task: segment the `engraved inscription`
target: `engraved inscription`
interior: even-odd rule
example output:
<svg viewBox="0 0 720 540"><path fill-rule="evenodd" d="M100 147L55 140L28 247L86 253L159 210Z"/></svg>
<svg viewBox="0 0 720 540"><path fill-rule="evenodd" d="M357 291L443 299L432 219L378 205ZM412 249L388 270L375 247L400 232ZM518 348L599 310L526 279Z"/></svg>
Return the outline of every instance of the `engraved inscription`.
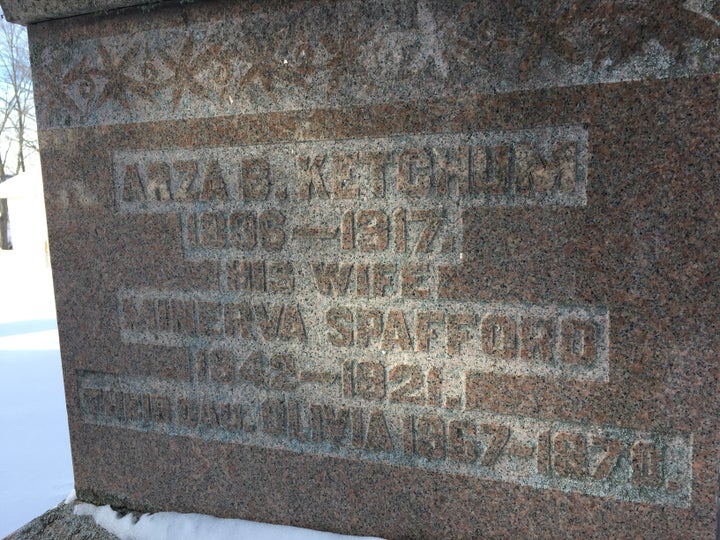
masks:
<svg viewBox="0 0 720 540"><path fill-rule="evenodd" d="M226 209L227 228L257 235L262 216L247 214L249 203L275 202L274 208L282 214L301 214L306 205L314 201L381 201L402 203L461 200L473 206L555 205L564 206L582 206L586 204L587 132L582 128L573 126L502 132L480 132L465 134L416 135L336 141L299 142L202 150L118 151L114 154L115 195L119 210L130 212L170 211L176 209L194 209L197 203L211 203L214 210ZM343 232L343 249L381 250L388 249L391 235L395 251L425 252L442 223L442 208L394 207L384 204L343 213L334 226ZM333 229L300 227L301 235L334 235ZM235 208L243 211L231 217L229 211ZM270 219L276 225L278 217Z"/></svg>
<svg viewBox="0 0 720 540"><path fill-rule="evenodd" d="M416 467L450 473L507 481L536 488L549 488L646 503L687 507L690 501L692 476L692 439L685 435L566 423L480 412L439 410L424 406L413 389L416 379L432 387L433 374L417 372L412 365L386 372L371 365L363 368L362 380L385 379L391 387L392 402L379 407L367 401L381 398L377 391L381 384L359 387L359 396L338 398L336 393L304 392L310 383L303 382L293 359L282 355L267 359L250 355L233 369L224 357L212 354L200 360L202 375L194 385L156 379L85 372L78 372L79 398L84 421L95 424L294 451Z"/></svg>
<svg viewBox="0 0 720 540"><path fill-rule="evenodd" d="M492 207L535 206L579 208L587 204L587 133L582 127L572 126L515 131L296 142L230 148L114 152L115 208L125 214L177 213L184 257L191 261L215 262L218 287L201 290L126 288L118 290L119 336L124 343L185 349L193 378L186 382L85 372L78 373L84 420L97 424L416 467L627 500L685 507L690 501L692 444L690 436L496 415L477 405L467 386L473 377L486 373L552 378L576 384L609 381L610 315L607 306L488 302L443 299L440 285L441 267L462 265L463 215Z"/></svg>
<svg viewBox="0 0 720 540"><path fill-rule="evenodd" d="M458 263L463 210L470 207L530 205L583 206L586 202L587 133L579 126L521 131L430 135L336 141L287 143L225 149L141 151L115 152L114 166L116 202L119 212L179 212L186 258L218 260L218 292L126 291L121 294L121 329L125 342L195 347L240 340L292 345L300 358L328 344L326 365L352 351L359 363L381 351L390 363L399 355L411 353L434 359L440 371L452 359L456 373L443 384L462 388L462 370L469 367L518 374L528 373L582 380L608 380L609 313L603 308L569 308L557 306L483 306L443 301L438 294L439 267Z"/></svg>
<svg viewBox="0 0 720 540"><path fill-rule="evenodd" d="M385 380L394 384L404 368L400 358L411 353L438 377L436 403L462 403L463 372L470 369L599 381L608 380L609 314L604 307L569 307L549 305L482 305L439 298L439 267L461 262L462 214L468 208L527 205L582 206L586 204L587 131L578 126L514 131L424 135L289 143L194 150L116 151L113 166L117 210L128 213L179 213L183 248L187 259L218 261L218 290L196 291L124 290L119 294L121 335L125 342L196 348L242 346L255 350L255 345L305 358L323 349L322 372L336 372L350 354L361 371L381 354ZM403 389L381 389L382 395L401 395Z"/></svg>
<svg viewBox="0 0 720 540"><path fill-rule="evenodd" d="M295 303L249 302L241 296L233 300L222 300L216 295L203 295L180 293L154 292L140 293L122 293L120 301L121 308L120 327L126 341L130 342L184 346L197 342L207 343L212 338L260 339L264 341L307 341L307 336L300 307Z"/></svg>
<svg viewBox="0 0 720 540"><path fill-rule="evenodd" d="M329 330L327 336L330 341L346 347L373 348L389 351L396 349L418 353L429 352L451 356L480 353L509 362L534 361L589 366L601 360L607 349L607 319L601 311L593 314L581 309L558 309L536 306L523 308L501 307L480 311L475 307L464 305L465 310L459 309L460 305L435 303L433 310L390 309L386 310L342 307L333 307L325 314ZM543 330L542 334L518 332L519 328L538 324L539 320ZM454 309L442 309L450 306Z"/></svg>
<svg viewBox="0 0 720 540"><path fill-rule="evenodd" d="M347 357L352 357L354 388L395 381L401 375L400 359L412 352L415 362L432 363L439 377L443 369L456 373L452 381L446 378L447 385L463 386L459 372L469 369L521 375L530 374L581 380L607 381L609 365L609 314L607 309L533 305L499 305L436 300L428 307L423 299L403 298L401 307L387 307L385 297L369 298L358 304L339 304L332 293L347 287L351 270L340 265L333 266L333 278L316 285L326 293L302 302L308 282L296 283L293 277L302 273L286 260L272 262L254 262L255 268L243 261L232 261L232 267L240 269L238 274L230 273L227 283L233 283L227 292L195 291L124 290L119 295L121 338L128 343L196 348L265 345L271 345L305 358L322 348L325 361L339 367ZM268 282L263 271L276 264L280 277L277 282ZM371 364L387 374L365 380L362 373L371 373ZM386 387L371 393L382 396L391 393Z"/></svg>

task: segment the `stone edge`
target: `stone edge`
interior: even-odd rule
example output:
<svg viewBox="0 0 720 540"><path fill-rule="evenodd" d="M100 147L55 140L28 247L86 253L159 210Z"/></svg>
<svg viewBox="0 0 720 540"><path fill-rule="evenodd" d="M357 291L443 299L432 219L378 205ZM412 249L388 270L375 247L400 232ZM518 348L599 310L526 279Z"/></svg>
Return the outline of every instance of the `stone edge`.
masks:
<svg viewBox="0 0 720 540"><path fill-rule="evenodd" d="M102 13L114 10L132 7L150 6L174 0L46 0L1 0L4 18L10 22L25 25L45 21L95 13ZM183 3L193 0L178 0Z"/></svg>

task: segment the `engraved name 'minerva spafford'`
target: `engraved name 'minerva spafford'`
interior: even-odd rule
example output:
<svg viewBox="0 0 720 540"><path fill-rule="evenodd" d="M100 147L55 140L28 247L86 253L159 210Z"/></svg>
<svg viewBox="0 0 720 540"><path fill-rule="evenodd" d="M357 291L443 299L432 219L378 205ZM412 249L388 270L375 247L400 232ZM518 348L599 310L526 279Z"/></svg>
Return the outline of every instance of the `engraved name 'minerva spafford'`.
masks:
<svg viewBox="0 0 720 540"><path fill-rule="evenodd" d="M123 290L119 296L121 337L129 343L199 348L255 349L307 356L320 349L325 360L337 368L344 357L375 359L381 355L383 364L412 356L412 361L444 366L452 372L474 369L515 374L532 374L600 381L607 379L609 318L607 310L559 306L483 304L434 300L431 304L410 299L389 303L368 301L345 304L330 298L316 297L308 301L251 300L241 293Z"/></svg>
<svg viewBox="0 0 720 540"><path fill-rule="evenodd" d="M500 207L580 208L587 204L587 131L580 126L567 126L517 131L411 135L326 141L310 141L187 150L118 150L112 155L116 210L127 215L173 213L179 215L179 238L187 261L216 261L216 287L205 290L122 288L117 292L119 333L123 343L171 348L192 367L192 380L185 382L88 372L77 373L85 422L415 467L628 500L684 507L690 503L692 480L692 436L496 415L470 387L487 375L536 376L579 384L608 382L612 316L606 306L553 303L511 303L448 299L441 284L464 264L463 227L466 212L481 212Z"/></svg>

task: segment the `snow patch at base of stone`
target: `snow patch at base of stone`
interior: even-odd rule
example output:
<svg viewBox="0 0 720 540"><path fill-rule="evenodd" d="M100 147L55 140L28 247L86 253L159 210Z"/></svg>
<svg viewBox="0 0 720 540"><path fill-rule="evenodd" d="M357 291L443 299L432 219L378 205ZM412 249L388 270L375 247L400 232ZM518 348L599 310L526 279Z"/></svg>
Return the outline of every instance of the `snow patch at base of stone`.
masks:
<svg viewBox="0 0 720 540"><path fill-rule="evenodd" d="M344 539L371 540L371 537L348 536L293 527L260 523L236 519L223 519L207 515L166 512L142 515L138 518L130 513L122 516L108 505L99 507L88 503L78 503L73 510L75 515L93 517L96 524L123 540L206 540L229 539L278 540L339 540Z"/></svg>
<svg viewBox="0 0 720 540"><path fill-rule="evenodd" d="M75 488L68 495L62 504L66 504L67 505L72 504L77 500Z"/></svg>

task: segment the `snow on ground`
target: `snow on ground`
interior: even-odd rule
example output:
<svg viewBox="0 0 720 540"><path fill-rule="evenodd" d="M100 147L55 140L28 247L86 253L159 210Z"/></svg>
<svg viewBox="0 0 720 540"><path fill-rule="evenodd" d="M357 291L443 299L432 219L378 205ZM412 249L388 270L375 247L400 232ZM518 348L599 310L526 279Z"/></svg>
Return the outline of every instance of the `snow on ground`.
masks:
<svg viewBox="0 0 720 540"><path fill-rule="evenodd" d="M0 539L64 500L74 488L53 294L50 270L19 257L11 251L0 251ZM230 520L195 514L161 513L141 516L136 520L130 515L121 517L108 506L98 507L83 503L76 506L75 512L82 515L91 515L99 525L125 540L215 540L219 539L280 540L329 540L345 538L357 538L303 529L238 520Z"/></svg>
<svg viewBox="0 0 720 540"><path fill-rule="evenodd" d="M11 251L0 251L0 539L62 501L73 486L69 440L50 270L41 265L29 266L26 261Z"/></svg>
<svg viewBox="0 0 720 540"><path fill-rule="evenodd" d="M129 514L121 516L108 506L100 507L85 503L76 505L74 514L92 516L96 523L117 536L122 540L206 540L229 539L274 540L323 540L358 539L362 537L353 537L286 526L272 525L236 519L222 519L210 516L197 514L183 514L171 512L163 512L149 515L145 514L137 518Z"/></svg>

